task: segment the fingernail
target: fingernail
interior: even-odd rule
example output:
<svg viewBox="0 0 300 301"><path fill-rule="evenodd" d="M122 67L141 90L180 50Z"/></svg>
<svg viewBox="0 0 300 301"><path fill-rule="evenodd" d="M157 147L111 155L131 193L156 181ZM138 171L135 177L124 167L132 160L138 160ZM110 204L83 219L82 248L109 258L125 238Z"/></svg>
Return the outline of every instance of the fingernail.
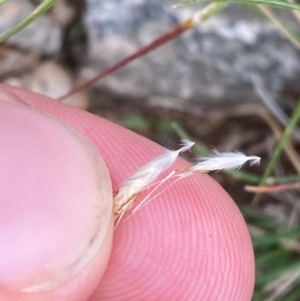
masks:
<svg viewBox="0 0 300 301"><path fill-rule="evenodd" d="M66 281L83 270L99 252L103 252L103 270L108 261L112 240L112 230L112 196L111 181L104 161L95 149L83 135L56 119L35 110L28 106L22 106L19 98L9 92L0 91L0 118L0 194L0 283L12 289L24 292L38 292L52 289Z"/></svg>

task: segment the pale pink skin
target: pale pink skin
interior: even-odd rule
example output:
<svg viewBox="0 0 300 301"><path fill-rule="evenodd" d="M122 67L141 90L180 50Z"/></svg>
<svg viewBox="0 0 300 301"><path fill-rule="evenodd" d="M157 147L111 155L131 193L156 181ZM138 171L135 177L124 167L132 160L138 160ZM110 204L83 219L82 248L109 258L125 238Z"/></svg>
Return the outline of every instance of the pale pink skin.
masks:
<svg viewBox="0 0 300 301"><path fill-rule="evenodd" d="M82 208L74 209L71 202L62 205L71 207L57 212L62 215L59 234L54 240L47 238L48 246L44 245L45 237L36 235L39 225L32 229L36 239L42 242L34 246L37 260L28 265L16 276L15 275L22 258L13 259L9 248L0 257L0 267L10 264L13 275L0 275L0 300L89 301L195 300L216 301L251 301L254 283L254 259L252 245L244 219L234 202L220 186L207 175L200 174L183 179L160 195L125 222L121 222L114 234L112 252L106 269L112 231L108 231L106 245L79 271L58 285L35 293L23 293L21 287L32 284L32 276L39 272L43 275L45 267L52 255L67 261L76 246L72 239L78 235L78 228L74 225L86 225L85 232L87 237L91 237L92 226L84 220L91 214L82 201ZM0 102L13 102L21 110L28 105L35 110L45 112L62 120L84 134L101 154L107 166L115 189L138 168L163 151L162 147L142 137L108 121L79 110L65 106L49 98L19 89L0 85ZM11 190L1 188L0 233L3 232L2 221L14 218L16 213L8 209L4 216L4 208L11 206ZM38 200L26 200L18 204L17 209L23 212L35 207ZM60 262L52 265L53 278L55 269L59 275L68 263ZM56 211L50 206L57 203L48 201L48 212L39 211L39 215L44 214L45 219ZM48 194L46 185L40 185L33 197ZM180 158L173 167L180 169L190 165ZM31 151L30 146L25 143L17 150L21 153ZM23 234L19 220L15 218L13 224ZM16 175L26 183L26 178L22 177L22 165ZM47 250L46 263L41 254ZM70 249L64 243L66 239L70 240ZM39 122L49 122L44 115ZM90 177L82 177L82 181L91 181ZM10 237L0 243L9 244ZM45 171L40 170L42 179ZM23 181L15 180L18 185ZM56 244L60 239L63 244ZM52 190L53 198L57 198ZM55 138L50 142L55 144ZM77 215L80 210L83 215ZM33 157L33 164L37 159ZM15 167L11 169L16 173ZM17 193L18 187L13 195Z"/></svg>

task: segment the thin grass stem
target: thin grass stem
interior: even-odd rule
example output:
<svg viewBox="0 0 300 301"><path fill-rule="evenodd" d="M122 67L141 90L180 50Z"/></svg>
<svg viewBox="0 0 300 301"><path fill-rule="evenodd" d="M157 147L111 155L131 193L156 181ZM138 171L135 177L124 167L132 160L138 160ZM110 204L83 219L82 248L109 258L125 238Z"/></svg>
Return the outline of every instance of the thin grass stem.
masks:
<svg viewBox="0 0 300 301"><path fill-rule="evenodd" d="M153 51L159 47L172 40L178 37L185 32L192 28L196 25L200 23L205 21L206 19L220 11L225 5L221 3L217 4L213 3L206 7L196 15L179 24L166 33L162 35L155 40L148 44L142 47L132 54L126 57L97 75L93 78L87 81L76 87L67 93L63 95L57 99L61 101L82 90L94 84L99 81L135 60Z"/></svg>
<svg viewBox="0 0 300 301"><path fill-rule="evenodd" d="M12 28L1 34L0 35L0 43L3 42L9 38L23 29L47 11L52 7L59 1L57 0L44 0L27 18L22 21Z"/></svg>
<svg viewBox="0 0 300 301"><path fill-rule="evenodd" d="M300 100L299 100L288 125L285 130L269 162L262 178L260 185L264 185L265 184L268 177L271 173L274 167L278 161L281 155L286 144L289 140L293 131L300 119ZM254 200L254 203L257 203L259 199L259 194L257 194Z"/></svg>
<svg viewBox="0 0 300 301"><path fill-rule="evenodd" d="M264 6L265 5L258 5L258 8L264 13L267 18L271 20L286 37L298 48L300 48L300 38L298 34L297 34L292 30L285 24L280 20L278 16L276 16L274 12L269 8Z"/></svg>
<svg viewBox="0 0 300 301"><path fill-rule="evenodd" d="M291 9L300 10L300 5L298 4L285 1L277 0L215 0L215 2L220 3L224 3L231 4L229 3L246 4L253 4L260 5L258 4L284 9ZM193 4L210 2L207 0L188 0L190 1L185 1L181 3L175 5L174 7L179 7Z"/></svg>

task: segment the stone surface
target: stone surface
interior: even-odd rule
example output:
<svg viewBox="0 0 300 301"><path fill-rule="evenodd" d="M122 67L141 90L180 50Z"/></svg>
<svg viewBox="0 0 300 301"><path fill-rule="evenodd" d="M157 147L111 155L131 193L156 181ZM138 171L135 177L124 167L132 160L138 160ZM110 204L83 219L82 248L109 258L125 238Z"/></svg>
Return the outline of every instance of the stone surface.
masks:
<svg viewBox="0 0 300 301"><path fill-rule="evenodd" d="M279 96L281 89L286 86L299 88L300 64L300 52L278 30L275 26L240 7L231 6L225 12L210 19L201 25L185 34L178 39L143 57L97 84L100 87L111 90L115 93L143 97L154 95L164 95L189 100L194 100L201 103L220 103L230 100L230 104L258 100L250 76L253 71L260 74L267 89L274 95ZM191 6L174 10L170 2L154 0L87 0L87 9L85 21L89 39L88 65L90 70L89 74L95 74L135 51L140 47L150 42L180 22L191 16L200 8Z"/></svg>
<svg viewBox="0 0 300 301"><path fill-rule="evenodd" d="M12 74L20 73L30 68L31 64L33 63L33 59L27 55L19 51L14 50L8 47L6 47L2 45L1 47L0 45L0 59L1 63L0 74L0 78L2 79Z"/></svg>
<svg viewBox="0 0 300 301"><path fill-rule="evenodd" d="M70 73L66 71L66 69L55 61L47 61L43 62L39 62L31 72L29 72L22 76L8 77L2 82L32 91L51 97L55 99L64 94L70 91L76 84L73 78ZM82 91L67 98L62 103L79 108L84 110L88 108L88 95L87 91Z"/></svg>
<svg viewBox="0 0 300 301"><path fill-rule="evenodd" d="M68 72L62 66L52 60L47 62L43 62L36 67L33 72L24 77L21 83L22 87L35 92L51 97L55 99L71 90L75 83L69 72ZM83 109L87 109L88 105L88 96L86 91L82 91L72 96L67 98L63 102L66 104L79 108Z"/></svg>

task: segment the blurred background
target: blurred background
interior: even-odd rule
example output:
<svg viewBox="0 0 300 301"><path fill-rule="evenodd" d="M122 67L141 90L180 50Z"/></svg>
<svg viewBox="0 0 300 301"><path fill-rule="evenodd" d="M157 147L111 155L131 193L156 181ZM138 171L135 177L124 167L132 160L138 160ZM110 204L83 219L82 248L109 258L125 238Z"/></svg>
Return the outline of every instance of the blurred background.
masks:
<svg viewBox="0 0 300 301"><path fill-rule="evenodd" d="M248 155L262 156L262 164L258 167L247 168L231 173L216 173L212 175L234 199L243 212L253 239L256 256L257 278L253 301L283 300L287 301L300 300L300 238L299 216L300 159L298 153L300 138L300 131L297 125L300 116L298 104L300 93L300 15L296 12L251 5L234 5L229 6L199 25L147 55L142 57L88 88L64 100L68 104L86 110L124 126L163 145L174 145L182 138L189 138L198 142L194 156L208 154L212 146L221 151L241 150ZM0 71L1 81L57 98L134 52L201 10L203 5L185 6L174 10L172 0L60 0L53 8L27 27L0 45L1 66ZM28 16L43 1L33 0L10 0L0 7L0 31L4 32ZM256 185L271 184L266 190L256 194L245 191L245 185Z"/></svg>

